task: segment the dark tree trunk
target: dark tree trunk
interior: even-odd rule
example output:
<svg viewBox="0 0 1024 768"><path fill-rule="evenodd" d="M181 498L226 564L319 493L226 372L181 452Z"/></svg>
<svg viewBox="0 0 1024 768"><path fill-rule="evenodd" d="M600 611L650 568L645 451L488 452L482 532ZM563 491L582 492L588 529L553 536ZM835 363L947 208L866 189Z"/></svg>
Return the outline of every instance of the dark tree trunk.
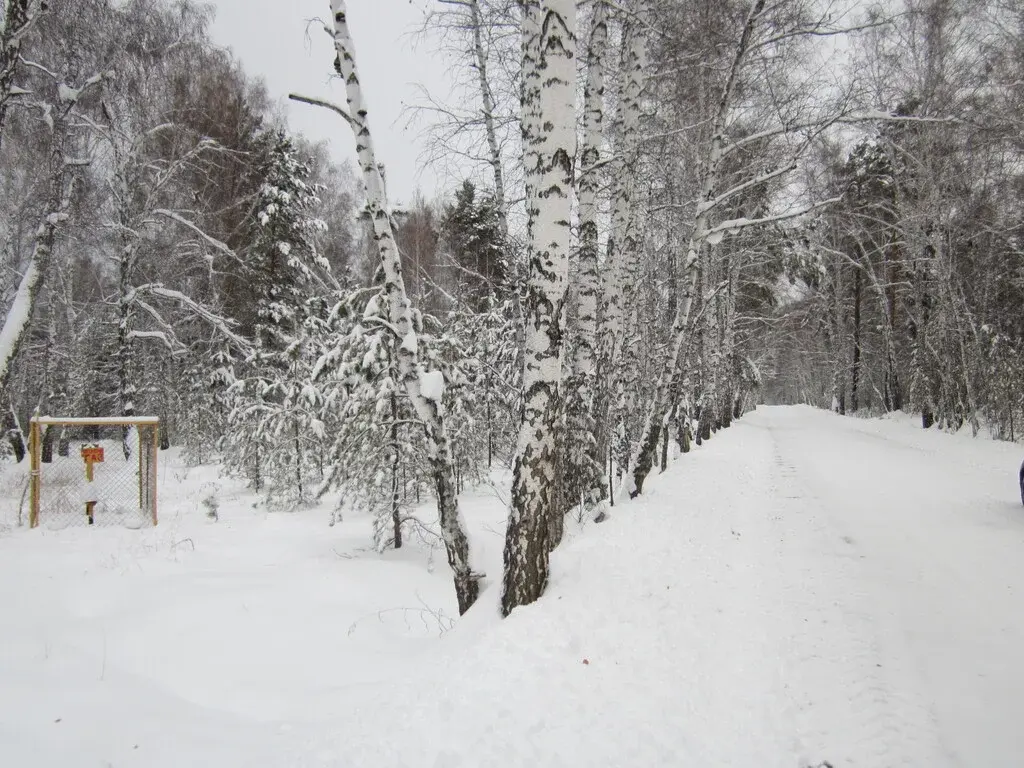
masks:
<svg viewBox="0 0 1024 768"><path fill-rule="evenodd" d="M401 512L399 486L399 451L398 418L398 406L396 393L391 393L391 411L392 421L390 432L392 455L392 487L391 512L393 532L393 545L396 550L402 548Z"/></svg>
<svg viewBox="0 0 1024 768"><path fill-rule="evenodd" d="M464 614L479 598L479 582L481 575L462 565L469 562L469 541L464 535L456 537L449 535L449 541L454 542L446 547L449 564L452 568L460 616ZM432 473L443 530L446 523L451 529L454 521L458 521L459 515L457 496L453 482L453 473L446 470L442 461L435 458L431 462Z"/></svg>
<svg viewBox="0 0 1024 768"><path fill-rule="evenodd" d="M854 286L853 349L851 372L851 383L850 408L851 412L857 412L859 408L859 393L861 358L862 351L861 342L861 331L862 275L858 268L855 272Z"/></svg>
<svg viewBox="0 0 1024 768"><path fill-rule="evenodd" d="M53 448L54 438L59 428L49 424L43 432L40 450L41 463L52 463L53 457Z"/></svg>
<svg viewBox="0 0 1024 768"><path fill-rule="evenodd" d="M669 431L667 426L662 426L662 434L661 457L660 468L661 472L665 472L667 469L668 454L669 438Z"/></svg>
<svg viewBox="0 0 1024 768"><path fill-rule="evenodd" d="M644 436L645 442L640 447L638 462L634 470L634 488L630 495L633 499L642 492L643 484L653 465L660 437L661 425L655 423L646 432Z"/></svg>
<svg viewBox="0 0 1024 768"><path fill-rule="evenodd" d="M680 444L681 452L685 454L690 452L692 448L692 431L688 418L687 420L680 429Z"/></svg>
<svg viewBox="0 0 1024 768"><path fill-rule="evenodd" d="M10 401L6 403L4 423L6 435L16 462L20 463L25 457L27 453L25 439Z"/></svg>

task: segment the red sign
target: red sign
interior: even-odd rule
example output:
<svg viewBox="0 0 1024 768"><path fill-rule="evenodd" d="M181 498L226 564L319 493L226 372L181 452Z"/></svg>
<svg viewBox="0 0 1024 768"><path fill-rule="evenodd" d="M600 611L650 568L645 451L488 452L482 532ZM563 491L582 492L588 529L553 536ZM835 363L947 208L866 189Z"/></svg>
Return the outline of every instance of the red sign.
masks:
<svg viewBox="0 0 1024 768"><path fill-rule="evenodd" d="M104 460L104 449L100 446L91 446L83 445L81 449L81 454L86 466L86 480L91 483L94 477L93 472L93 467L94 463L102 463Z"/></svg>
<svg viewBox="0 0 1024 768"><path fill-rule="evenodd" d="M102 463L104 460L104 449L100 446L83 446L81 449L81 453L83 460L87 463Z"/></svg>

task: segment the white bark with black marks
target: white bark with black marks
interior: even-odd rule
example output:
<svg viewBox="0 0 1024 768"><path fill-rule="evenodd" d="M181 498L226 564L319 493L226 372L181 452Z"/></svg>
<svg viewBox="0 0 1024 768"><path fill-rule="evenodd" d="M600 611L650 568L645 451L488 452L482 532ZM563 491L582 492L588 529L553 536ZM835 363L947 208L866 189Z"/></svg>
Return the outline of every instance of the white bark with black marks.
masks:
<svg viewBox="0 0 1024 768"><path fill-rule="evenodd" d="M573 187L573 160L576 148L575 121L575 37L576 13L574 0L548 0L543 4L524 2L523 122L530 207L529 280L526 304L526 341L524 375L524 415L517 446L510 513L504 552L503 615L542 596L547 584L549 552L561 518L558 483L560 456L558 419L561 413L562 315L568 275L571 206Z"/></svg>
<svg viewBox="0 0 1024 768"><path fill-rule="evenodd" d="M618 111L618 141L614 166L615 178L612 205L612 217L607 256L609 267L605 288L605 321L601 333L601 359L606 391L601 399L602 409L596 419L611 431L616 464L621 472L629 458L631 416L635 408L636 377L639 373L639 361L632 357L638 349L626 341L636 333L636 290L640 279L641 235L636 199L637 184L635 180L640 156L641 99L646 86L646 43L643 26L645 0L634 0L628 6L631 15L623 21L621 58L621 76L623 80Z"/></svg>
<svg viewBox="0 0 1024 768"><path fill-rule="evenodd" d="M469 545L458 503L451 450L446 429L442 401L426 397L421 384L425 372L419 356L419 345L414 327L411 305L407 295L383 180L375 153L368 121L366 106L356 66L354 44L347 24L346 3L342 0L331 0L336 56L335 67L345 84L348 110L346 119L353 131L367 200L367 207L380 257L384 276L383 290L387 297L390 314L389 320L396 335L394 341L400 381L428 435L428 458L434 481L442 532L449 563L453 572L460 613L465 613L478 598L480 575L471 569Z"/></svg>
<svg viewBox="0 0 1024 768"><path fill-rule="evenodd" d="M601 499L603 467L596 438L595 391L597 372L598 307L601 293L598 259L599 242L598 213L599 169L603 137L605 73L605 53L608 43L607 9L604 1L596 2L592 11L590 38L587 49L587 77L584 92L584 144L579 157L580 170L577 176L579 204L579 244L576 252L577 264L575 292L576 302L576 333L573 361L573 376L567 390L566 486L570 494L567 504L592 504Z"/></svg>

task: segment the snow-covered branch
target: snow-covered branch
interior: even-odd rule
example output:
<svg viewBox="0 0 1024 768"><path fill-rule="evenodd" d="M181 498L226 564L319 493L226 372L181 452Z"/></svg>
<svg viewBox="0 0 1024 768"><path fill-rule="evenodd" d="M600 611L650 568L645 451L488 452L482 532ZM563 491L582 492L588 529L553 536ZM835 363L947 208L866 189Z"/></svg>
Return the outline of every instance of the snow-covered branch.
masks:
<svg viewBox="0 0 1024 768"><path fill-rule="evenodd" d="M291 100L309 105L316 106L330 110L341 117L351 126L355 127L356 123L346 110L339 106L325 100L292 93L287 97Z"/></svg>
<svg viewBox="0 0 1024 768"><path fill-rule="evenodd" d="M733 235L744 229L775 223L800 217L818 209L838 203L843 197L833 197L798 210L757 218L749 218L743 217L724 221L706 231L703 235L704 240L712 245L720 242L726 234Z"/></svg>
<svg viewBox="0 0 1024 768"><path fill-rule="evenodd" d="M227 340L236 346L239 350L249 352L252 346L249 341L232 330L229 326L229 320L211 310L180 291L166 288L158 284L151 284L147 289L151 294L176 301L183 308L204 320L213 327Z"/></svg>
<svg viewBox="0 0 1024 768"><path fill-rule="evenodd" d="M172 220L190 230L210 246L236 261L241 262L241 258L232 248L222 241L210 235L197 225L177 212L166 209L159 208L153 210L152 213Z"/></svg>

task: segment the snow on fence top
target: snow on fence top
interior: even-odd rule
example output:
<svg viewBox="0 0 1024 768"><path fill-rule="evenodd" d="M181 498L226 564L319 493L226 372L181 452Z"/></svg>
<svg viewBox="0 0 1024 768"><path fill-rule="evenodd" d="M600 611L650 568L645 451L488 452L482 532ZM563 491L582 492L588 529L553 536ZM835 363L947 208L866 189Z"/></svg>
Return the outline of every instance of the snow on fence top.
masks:
<svg viewBox="0 0 1024 768"><path fill-rule="evenodd" d="M153 416L121 417L46 417L33 417L33 421L41 425L78 426L108 425L113 426L138 425L159 425L159 417Z"/></svg>

